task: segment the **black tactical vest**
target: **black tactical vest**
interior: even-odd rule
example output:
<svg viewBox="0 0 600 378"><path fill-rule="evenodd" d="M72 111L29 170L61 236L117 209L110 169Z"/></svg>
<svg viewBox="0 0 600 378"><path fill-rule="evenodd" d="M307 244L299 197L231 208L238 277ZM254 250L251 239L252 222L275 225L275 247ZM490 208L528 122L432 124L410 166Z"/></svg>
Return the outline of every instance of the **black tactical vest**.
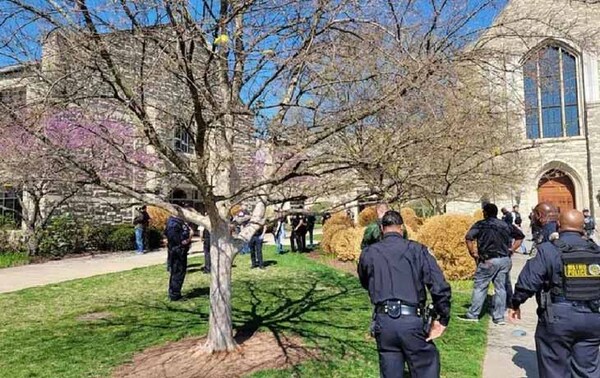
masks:
<svg viewBox="0 0 600 378"><path fill-rule="evenodd" d="M576 301L595 301L600 299L600 247L591 241L587 241L587 245L573 246L566 243L562 240L558 239L552 242L561 252L562 268L563 268L562 277L563 282L562 289L562 294L567 300Z"/></svg>

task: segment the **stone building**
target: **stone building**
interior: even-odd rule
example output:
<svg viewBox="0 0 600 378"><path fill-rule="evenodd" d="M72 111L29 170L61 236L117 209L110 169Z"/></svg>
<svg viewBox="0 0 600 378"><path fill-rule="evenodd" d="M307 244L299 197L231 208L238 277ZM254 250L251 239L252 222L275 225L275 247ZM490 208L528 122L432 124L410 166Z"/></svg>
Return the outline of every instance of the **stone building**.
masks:
<svg viewBox="0 0 600 378"><path fill-rule="evenodd" d="M520 115L511 127L522 136L523 145L534 146L520 155L527 163L521 177L516 177L513 190L509 193L478 193L481 197L449 204L447 211L472 213L480 204L479 200L488 200L506 208L519 203L524 221L533 206L541 201L550 201L561 209L588 208L597 216L600 212L600 2L557 0L511 0L497 17L492 28L481 37L477 44L495 52L494 64L498 68L494 74L501 78L497 82L498 90L508 94L513 100L509 106Z"/></svg>
<svg viewBox="0 0 600 378"><path fill-rule="evenodd" d="M82 35L75 36L58 29L47 34L41 46L42 53L39 61L15 66L0 68L0 105L15 108L25 105L38 104L44 99L51 99L54 105L62 109L75 105L92 113L106 114L125 123L134 123L133 119L109 98L114 89L100 78L100 71L107 69L105 60L95 51L81 48L91 41L82 40ZM130 31L113 32L102 35L104 45L108 48L114 63L128 84L138 88L143 84L143 101L149 117L158 127L159 136L185 159L191 159L194 149L192 136L183 123L189 122L190 99L182 80L164 67L161 43L173 43L172 32L169 28L151 28L138 35ZM81 219L95 223L130 223L135 215L135 208L138 204L131 198L94 185L86 185L78 194L69 200L60 210L73 214ZM203 207L197 190L183 178L176 175L169 175L169 167L159 162L163 175L147 172L141 176L131 171L131 182L133 186L159 194L174 203L191 203L200 211ZM19 213L18 191L8 183L0 183L0 204L3 213ZM250 161L253 151L253 141L245 139L240 141L237 151L239 159ZM236 123L241 128L252 128L251 118L245 117ZM241 178L252 174L245 171L252 165L242 166ZM157 153L149 146L145 150L150 154ZM57 183L57 197L61 194ZM204 63L200 56L198 64ZM26 194L23 202L27 203Z"/></svg>

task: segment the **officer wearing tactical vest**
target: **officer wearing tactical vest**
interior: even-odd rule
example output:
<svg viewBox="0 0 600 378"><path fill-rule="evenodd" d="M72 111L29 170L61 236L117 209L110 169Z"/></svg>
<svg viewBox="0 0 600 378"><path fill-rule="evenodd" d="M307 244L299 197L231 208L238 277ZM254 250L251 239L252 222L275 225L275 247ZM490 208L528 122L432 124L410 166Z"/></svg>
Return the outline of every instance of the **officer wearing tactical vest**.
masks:
<svg viewBox="0 0 600 378"><path fill-rule="evenodd" d="M450 310L451 289L435 259L424 245L403 239L402 217L397 211L387 211L381 219L383 240L369 246L362 251L358 266L358 273L362 286L368 290L371 301L375 306L371 330L376 339L379 356L381 377L403 377L404 363L407 362L412 377L440 377L440 365L439 354L432 340L442 335L448 325ZM427 287L433 300L433 308L425 309Z"/></svg>
<svg viewBox="0 0 600 378"><path fill-rule="evenodd" d="M576 210L569 210L560 214L558 222L559 228L559 239L538 245L538 254L527 262L518 279L509 312L510 321L515 321L521 318L519 306L536 293L539 299L538 322L535 337L540 378L589 377L600 377L600 312L600 247L593 242L584 238L584 215Z"/></svg>

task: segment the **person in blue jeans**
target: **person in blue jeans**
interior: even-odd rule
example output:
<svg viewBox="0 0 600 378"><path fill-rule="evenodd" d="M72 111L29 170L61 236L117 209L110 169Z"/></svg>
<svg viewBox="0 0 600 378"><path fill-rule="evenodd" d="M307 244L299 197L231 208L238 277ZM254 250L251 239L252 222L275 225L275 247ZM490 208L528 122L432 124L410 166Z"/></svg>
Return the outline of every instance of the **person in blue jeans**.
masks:
<svg viewBox="0 0 600 378"><path fill-rule="evenodd" d="M497 218L498 214L498 209L496 205L489 203L483 207L484 219L474 224L465 236L468 251L477 264L474 280L474 286L470 308L465 315L459 316L459 320L470 321L478 321L481 312L486 299L489 285L493 283L495 292L493 300L493 306L492 317L495 324L500 325L506 324L505 319L505 314L507 306L507 295L506 280L512 267L511 252L519 248L525 236L516 226L507 223Z"/></svg>
<svg viewBox="0 0 600 378"><path fill-rule="evenodd" d="M139 254L143 254L146 246L145 247L146 230L149 224L150 218L145 204L138 209L138 215L134 218L133 223L135 227L136 253Z"/></svg>
<svg viewBox="0 0 600 378"><path fill-rule="evenodd" d="M286 221L285 216L281 213L277 220L277 222L273 229L273 233L277 251L278 254L283 254L284 250L283 244L286 237L285 227Z"/></svg>

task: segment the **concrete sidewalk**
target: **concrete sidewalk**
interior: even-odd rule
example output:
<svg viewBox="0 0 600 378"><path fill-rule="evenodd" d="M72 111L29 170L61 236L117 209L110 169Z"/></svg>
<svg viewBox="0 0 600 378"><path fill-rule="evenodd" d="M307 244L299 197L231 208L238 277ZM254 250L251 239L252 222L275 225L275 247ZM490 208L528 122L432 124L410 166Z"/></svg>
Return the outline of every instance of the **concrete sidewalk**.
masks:
<svg viewBox="0 0 600 378"><path fill-rule="evenodd" d="M534 337L537 320L535 298L530 298L521 308L522 320L516 325L509 323L504 326L497 326L490 321L486 354L484 359L483 378L519 378L523 377L538 378L538 373ZM529 256L515 254L513 258L513 267L511 272L513 288L518 276Z"/></svg>
<svg viewBox="0 0 600 378"><path fill-rule="evenodd" d="M114 253L66 259L38 264L33 264L4 269L0 269L0 293L11 292L27 288L51 284L98 275L129 270L136 268L166 263L166 247L158 250L149 252L143 255L137 255L133 252ZM192 245L191 252L197 252L202 250L202 241L195 241Z"/></svg>
<svg viewBox="0 0 600 378"><path fill-rule="evenodd" d="M0 293L12 292L27 288L51 284L98 275L123 271L165 263L167 254L165 247L156 251L152 251L143 255L137 255L133 252L114 253L74 258L68 258L57 261L52 261L40 264L32 264L10 268L0 269ZM190 253L202 252L203 244L199 238L195 238ZM274 244L273 235L267 234L265 238L265 244L270 245ZM315 230L315 235L321 234L321 230ZM289 236L284 243L289 245Z"/></svg>

